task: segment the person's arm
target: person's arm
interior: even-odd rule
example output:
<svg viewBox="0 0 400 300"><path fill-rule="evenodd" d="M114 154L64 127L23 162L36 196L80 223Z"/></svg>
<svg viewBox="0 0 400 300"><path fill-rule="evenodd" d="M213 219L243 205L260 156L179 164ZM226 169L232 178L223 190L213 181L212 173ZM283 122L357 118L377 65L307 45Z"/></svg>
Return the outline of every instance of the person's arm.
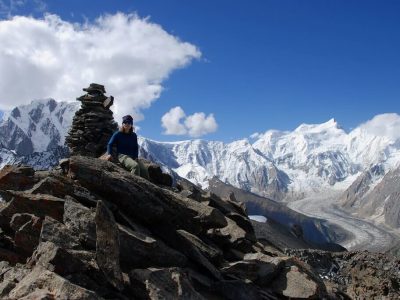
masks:
<svg viewBox="0 0 400 300"><path fill-rule="evenodd" d="M112 154L112 148L115 143L116 143L118 132L117 132L113 134L109 141L107 145L107 152L110 157Z"/></svg>

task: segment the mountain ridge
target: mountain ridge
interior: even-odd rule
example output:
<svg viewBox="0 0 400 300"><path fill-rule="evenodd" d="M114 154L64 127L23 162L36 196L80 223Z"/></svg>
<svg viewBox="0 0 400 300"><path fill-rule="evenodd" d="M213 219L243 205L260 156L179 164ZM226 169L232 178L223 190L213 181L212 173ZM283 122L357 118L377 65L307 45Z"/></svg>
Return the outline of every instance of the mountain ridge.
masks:
<svg viewBox="0 0 400 300"><path fill-rule="evenodd" d="M374 165L380 165L386 174L400 162L400 139L394 134L386 133L378 135L364 123L348 133L344 131L334 118L322 124L302 124L292 131L269 130L250 139L242 139L228 143L196 139L176 142L159 142L139 136L140 155L158 163L166 169L207 189L209 180L216 176L223 182L259 195L283 202L295 200L320 193L342 192L349 188L360 175ZM79 107L79 102L58 102L53 99L34 100L27 105L17 107L5 115L0 124L0 142L2 149L0 156L0 167L10 162L15 163L22 162L34 165L36 169L45 169L57 164L59 159L68 152L63 142L71 125L73 115ZM380 115L374 118L374 126L379 129L384 125L385 115ZM373 177L367 185L377 185L382 177ZM391 113L392 119L400 116Z"/></svg>

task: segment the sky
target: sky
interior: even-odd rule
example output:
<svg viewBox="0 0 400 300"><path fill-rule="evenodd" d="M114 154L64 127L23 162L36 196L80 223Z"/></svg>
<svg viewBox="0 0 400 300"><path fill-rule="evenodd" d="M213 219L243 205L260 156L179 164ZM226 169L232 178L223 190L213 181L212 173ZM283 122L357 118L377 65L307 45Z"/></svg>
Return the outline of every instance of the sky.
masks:
<svg viewBox="0 0 400 300"><path fill-rule="evenodd" d="M226 141L249 137L256 132L264 132L270 129L292 130L303 123L314 124L325 122L333 118L348 131L384 113L399 114L400 86L400 1L340 0L331 1L313 0L202 0L114 0L78 1L0 0L0 110L6 110L34 99L52 97L58 100L71 101L83 94L82 88L93 82L104 84L108 94L115 97L114 111L117 122L122 115L133 114L139 134L154 140L169 141L197 138Z"/></svg>

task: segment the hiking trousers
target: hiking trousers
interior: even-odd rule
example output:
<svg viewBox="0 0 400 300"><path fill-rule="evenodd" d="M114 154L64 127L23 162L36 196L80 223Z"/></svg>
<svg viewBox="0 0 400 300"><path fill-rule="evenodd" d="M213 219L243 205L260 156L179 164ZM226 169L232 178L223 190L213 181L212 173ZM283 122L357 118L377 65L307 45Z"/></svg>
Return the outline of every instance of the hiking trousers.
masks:
<svg viewBox="0 0 400 300"><path fill-rule="evenodd" d="M118 156L118 160L122 165L125 168L133 174L140 176L144 178L149 179L148 171L147 169L140 160L136 160L127 155L123 154L119 154Z"/></svg>

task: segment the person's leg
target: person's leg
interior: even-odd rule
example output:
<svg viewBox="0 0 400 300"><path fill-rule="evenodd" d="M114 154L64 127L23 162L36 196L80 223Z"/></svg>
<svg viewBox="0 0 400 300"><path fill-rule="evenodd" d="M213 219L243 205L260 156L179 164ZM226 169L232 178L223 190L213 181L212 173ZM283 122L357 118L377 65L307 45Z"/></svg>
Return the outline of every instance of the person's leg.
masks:
<svg viewBox="0 0 400 300"><path fill-rule="evenodd" d="M127 155L121 154L119 154L118 157L119 162L129 171L133 174L140 176L140 169L138 163L133 159Z"/></svg>

